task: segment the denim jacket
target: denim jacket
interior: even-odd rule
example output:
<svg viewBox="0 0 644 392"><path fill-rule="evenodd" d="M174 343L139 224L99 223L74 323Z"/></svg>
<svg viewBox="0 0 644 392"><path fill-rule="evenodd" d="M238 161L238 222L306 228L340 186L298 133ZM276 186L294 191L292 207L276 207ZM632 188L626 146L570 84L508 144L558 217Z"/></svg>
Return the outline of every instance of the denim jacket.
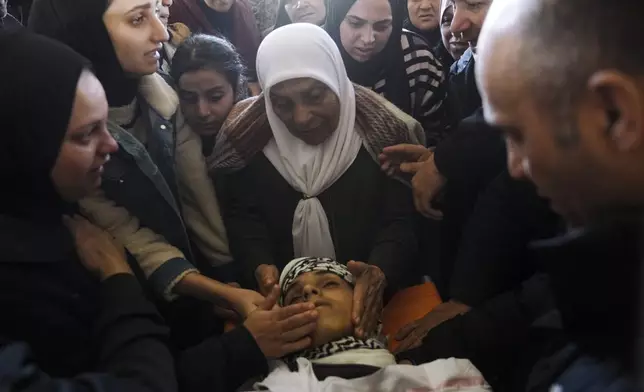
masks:
<svg viewBox="0 0 644 392"><path fill-rule="evenodd" d="M146 147L132 135L112 121L108 122L108 128L119 145L119 150L105 166L101 190L94 196L81 201L81 207L94 223L112 234L138 262L155 292L169 300L175 297L171 290L186 275L197 270L190 261L194 261L188 228L198 228L189 232L195 237L204 237L206 242L215 243L214 247L220 250L221 256L216 262L226 263L232 259L226 256L228 248L224 229L216 224L206 225L203 220L220 222L218 206L213 186L208 177L194 178L194 172L199 172L199 159L203 160L200 148L196 143L189 144L195 137L189 129L183 130L177 116L166 109L164 114L150 103L149 99L141 96L138 101L147 129ZM178 130L191 133L182 146L178 145ZM168 86L159 75L154 75L157 84ZM192 226L183 219L184 211L190 215ZM201 244L205 241L195 239L195 243ZM194 194L202 197L187 197ZM203 163L203 173L207 172Z"/></svg>

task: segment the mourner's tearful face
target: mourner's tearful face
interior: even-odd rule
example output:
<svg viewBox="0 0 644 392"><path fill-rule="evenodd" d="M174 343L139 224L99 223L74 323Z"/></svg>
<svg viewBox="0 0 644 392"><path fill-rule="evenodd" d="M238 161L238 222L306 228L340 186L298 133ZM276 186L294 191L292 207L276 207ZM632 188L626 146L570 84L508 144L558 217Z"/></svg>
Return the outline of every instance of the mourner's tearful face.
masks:
<svg viewBox="0 0 644 392"><path fill-rule="evenodd" d="M81 74L78 83L71 116L67 131L54 167L51 174L52 180L58 192L65 201L74 202L93 193L100 187L103 166L109 159L109 154L116 152L118 148L116 142L107 129L108 104L101 84L92 73L86 71Z"/></svg>
<svg viewBox="0 0 644 392"><path fill-rule="evenodd" d="M312 347L316 347L349 336L353 334L352 312L353 298L353 289L350 284L336 274L323 271L312 271L300 275L285 295L284 304L288 305L306 302L314 303L319 314L317 329L312 337L313 342Z"/></svg>
<svg viewBox="0 0 644 392"><path fill-rule="evenodd" d="M342 45L348 54L355 60L359 62L365 62L371 59L384 49L392 33L392 25L393 21L391 5L388 0L357 0L350 9L340 25L340 37Z"/></svg>
<svg viewBox="0 0 644 392"><path fill-rule="evenodd" d="M159 4L154 0L112 0L103 17L104 22L114 47L118 59L124 71L137 76L141 76L151 74L157 71L162 44L169 39L167 29L159 17Z"/></svg>
<svg viewBox="0 0 644 392"><path fill-rule="evenodd" d="M315 146L324 143L337 129L340 117L341 106L338 96L325 84L313 78L297 78L281 82L270 88L269 98L274 112L286 126L291 134L308 144Z"/></svg>

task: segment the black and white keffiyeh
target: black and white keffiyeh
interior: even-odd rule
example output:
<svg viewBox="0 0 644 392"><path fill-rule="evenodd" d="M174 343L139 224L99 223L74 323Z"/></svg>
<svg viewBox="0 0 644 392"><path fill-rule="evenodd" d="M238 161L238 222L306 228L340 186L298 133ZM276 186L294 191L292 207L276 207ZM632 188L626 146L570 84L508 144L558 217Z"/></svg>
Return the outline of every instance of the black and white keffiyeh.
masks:
<svg viewBox="0 0 644 392"><path fill-rule="evenodd" d="M360 349L377 350L386 349L385 345L379 341L373 338L364 340L349 336L336 341L330 342L322 345L318 347L300 352L293 356L293 358L305 358L311 361L329 357L336 354L343 352Z"/></svg>
<svg viewBox="0 0 644 392"><path fill-rule="evenodd" d="M280 301L280 305L284 306L284 300L286 295L293 284L299 276L305 273L317 271L323 271L335 274L347 282L352 286L355 284L355 279L346 266L332 259L327 258L309 257L294 259L286 265L281 274L280 279L280 286L281 292Z"/></svg>

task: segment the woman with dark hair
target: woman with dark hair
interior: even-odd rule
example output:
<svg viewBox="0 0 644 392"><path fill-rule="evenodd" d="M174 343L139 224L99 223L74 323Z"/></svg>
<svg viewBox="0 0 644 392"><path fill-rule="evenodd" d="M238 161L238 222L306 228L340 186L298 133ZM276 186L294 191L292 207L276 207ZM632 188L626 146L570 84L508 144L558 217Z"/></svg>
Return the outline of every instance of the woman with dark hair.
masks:
<svg viewBox="0 0 644 392"><path fill-rule="evenodd" d="M275 28L277 28L292 23L311 23L319 26L323 26L326 20L328 0L280 0Z"/></svg>
<svg viewBox="0 0 644 392"><path fill-rule="evenodd" d="M196 34L187 39L176 51L171 74L176 83L181 107L187 123L191 126L192 130L200 136L203 146L203 150L208 156L212 149L216 136L234 104L248 96L246 80L244 75L245 69L242 59L230 42L223 38L208 35Z"/></svg>
<svg viewBox="0 0 644 392"><path fill-rule="evenodd" d="M170 23L181 22L188 26L192 32L223 36L232 43L240 54L249 72L249 86L255 95L259 93L255 68L257 50L261 41L261 37L251 6L247 0L175 0L170 10Z"/></svg>
<svg viewBox="0 0 644 392"><path fill-rule="evenodd" d="M141 267L150 285L165 306L179 297L193 297L218 303L223 300L244 316L255 309L255 303L262 299L259 294L234 288L211 279L200 273L194 264L218 267L232 262L213 184L209 179L200 149L193 141L197 137L178 114L178 98L173 88L157 73L160 47L168 38L167 31L157 15L157 0L85 0L81 3L71 0L37 0L33 5L29 28L68 44L94 63L97 76L105 87L109 106L109 129L121 147L105 167L101 191L79 202L84 212L96 224L109 232L127 249ZM185 327L192 328L182 317L173 317Z"/></svg>
<svg viewBox="0 0 644 392"><path fill-rule="evenodd" d="M0 178L7 186L2 190L3 202L0 206L0 305L3 321L0 325L0 389L4 391L132 391L171 392L177 389L173 360L167 344L168 330L152 304L147 300L127 261L122 247L115 245L110 236L77 215L79 200L93 192L101 185L101 172L118 146L106 127L108 107L104 91L86 59L58 42L24 31L16 34L0 34L0 52L12 61L0 61L0 74L12 76L3 81L0 91L0 110L2 142L0 146ZM42 63L56 59L45 68Z"/></svg>
<svg viewBox="0 0 644 392"><path fill-rule="evenodd" d="M407 0L407 8L408 14L404 24L405 28L422 36L432 48L441 42L440 19L440 0Z"/></svg>
<svg viewBox="0 0 644 392"><path fill-rule="evenodd" d="M192 149L202 151L204 155L192 157L200 166L205 166L205 156L209 156L213 149L216 136L234 104L248 96L248 89L244 75L245 69L242 59L230 42L220 37L202 34L196 34L186 39L175 52L171 75L175 82L181 109L186 121L198 137L191 138L187 143L195 145ZM237 280L234 262L210 269L209 275L217 276L220 280L232 281ZM220 216L220 211L216 210L206 216ZM222 226L222 237L227 240L225 229ZM223 184L217 183L218 191ZM216 226L220 222L211 222ZM204 265L201 271L206 272Z"/></svg>
<svg viewBox="0 0 644 392"><path fill-rule="evenodd" d="M427 43L415 34L402 29L405 16L405 4L400 0L335 0L330 3L325 27L340 49L349 77L353 82L373 90L419 121L426 132L428 146L433 146L443 138L445 117L442 105L446 93L444 86L445 74L441 65L436 59Z"/></svg>

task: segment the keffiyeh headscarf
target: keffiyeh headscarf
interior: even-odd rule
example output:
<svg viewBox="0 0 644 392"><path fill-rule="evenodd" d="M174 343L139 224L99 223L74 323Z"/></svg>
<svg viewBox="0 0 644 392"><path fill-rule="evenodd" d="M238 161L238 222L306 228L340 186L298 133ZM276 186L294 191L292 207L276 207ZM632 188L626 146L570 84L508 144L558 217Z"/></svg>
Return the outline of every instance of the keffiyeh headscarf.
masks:
<svg viewBox="0 0 644 392"><path fill-rule="evenodd" d="M317 271L322 271L332 273L340 277L352 286L355 284L355 279L346 266L336 261L329 258L307 257L294 259L287 264L282 271L279 282L281 291L280 304L283 307L285 296L299 276L305 273Z"/></svg>

